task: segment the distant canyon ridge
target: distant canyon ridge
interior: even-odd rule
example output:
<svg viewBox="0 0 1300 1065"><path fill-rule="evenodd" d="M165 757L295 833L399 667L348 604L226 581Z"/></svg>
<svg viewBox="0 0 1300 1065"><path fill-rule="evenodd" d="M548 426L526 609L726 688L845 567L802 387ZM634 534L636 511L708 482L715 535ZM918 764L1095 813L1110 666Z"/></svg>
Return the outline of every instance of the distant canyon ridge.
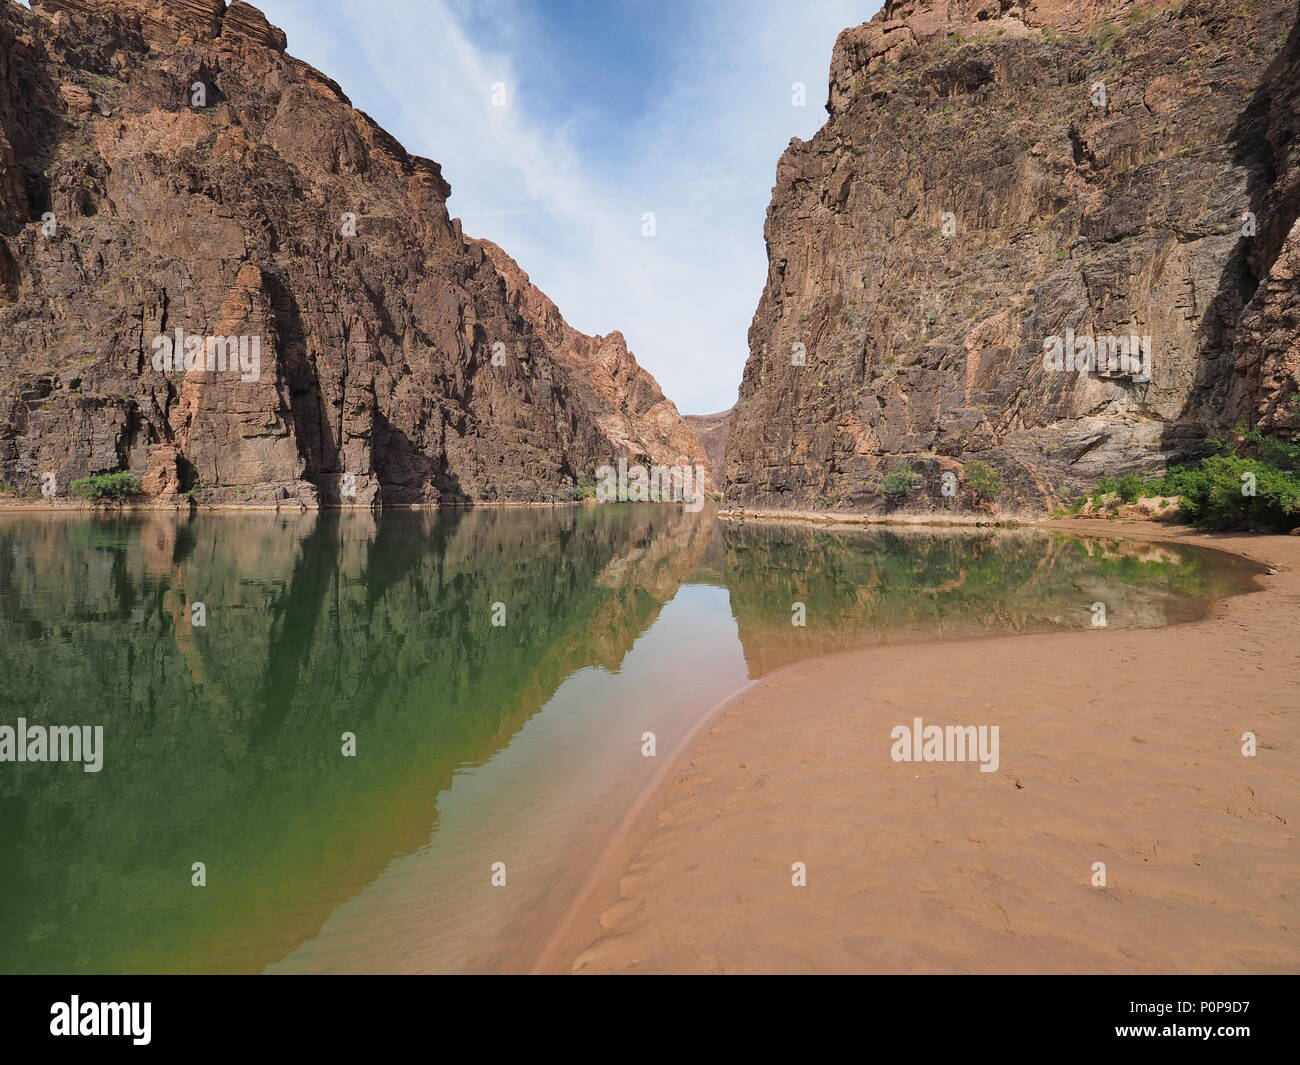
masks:
<svg viewBox="0 0 1300 1065"><path fill-rule="evenodd" d="M749 336L750 352L725 454L726 501L734 507L874 510L890 507L878 487L892 471L911 469L920 489L907 508L970 505L971 498L942 496L945 474L964 486L971 459L998 471L1001 506L1042 510L1112 474L1158 469L1203 455L1207 433L1241 424L1288 431L1300 425L1295 402L1300 364L1300 140L1300 41L1295 0L888 0L875 19L840 34L831 61L827 124L809 141L794 140L781 159L765 227L770 271ZM1044 366L1044 345L1066 339L1113 355L1150 347L1149 371L1119 357L1091 372Z"/></svg>
<svg viewBox="0 0 1300 1065"><path fill-rule="evenodd" d="M549 502L581 497L599 466L610 463L708 466L701 443L617 333L592 337L574 331L505 251L464 234L445 206L451 190L436 162L409 154L323 74L286 53L286 36L249 4L219 0L33 0L32 10L0 0L0 480L11 494L30 494L49 483L60 498L74 479L131 470L150 497L235 505L406 504L482 501ZM156 340L194 337L195 357L159 368Z"/></svg>

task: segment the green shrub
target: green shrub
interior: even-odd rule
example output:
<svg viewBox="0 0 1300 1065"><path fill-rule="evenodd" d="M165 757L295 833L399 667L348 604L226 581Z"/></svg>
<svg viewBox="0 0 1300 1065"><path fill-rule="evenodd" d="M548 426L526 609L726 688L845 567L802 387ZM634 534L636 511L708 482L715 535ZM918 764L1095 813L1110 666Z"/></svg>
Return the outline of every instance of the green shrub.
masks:
<svg viewBox="0 0 1300 1065"><path fill-rule="evenodd" d="M1199 468L1189 468L1173 471L1168 479L1169 493L1181 496L1182 514L1193 524L1215 530L1244 528L1265 531L1286 531L1300 524L1300 480L1291 473L1255 459L1229 455L1215 455L1204 460ZM1247 494L1248 479L1242 475L1254 475L1253 494Z"/></svg>
<svg viewBox="0 0 1300 1065"><path fill-rule="evenodd" d="M1112 493L1126 504L1141 498L1180 498L1181 518L1197 526L1213 530L1244 529L1262 531L1286 531L1300 525L1300 444L1255 430L1236 429L1234 435L1236 439L1212 436L1206 441L1218 452L1195 465L1173 468L1165 478L1146 478L1133 472L1117 479L1102 477L1096 493L1087 499L1097 506L1101 498Z"/></svg>
<svg viewBox="0 0 1300 1065"><path fill-rule="evenodd" d="M1133 503L1142 498L1151 498L1163 495L1176 494L1169 491L1167 478L1148 478L1136 473L1128 473L1117 479L1102 476L1098 483L1098 495L1113 493L1124 503Z"/></svg>
<svg viewBox="0 0 1300 1065"><path fill-rule="evenodd" d="M978 460L974 460L966 464L964 471L968 487L977 497L990 501L1002 491L1003 483L1000 473L993 467L988 464Z"/></svg>
<svg viewBox="0 0 1300 1065"><path fill-rule="evenodd" d="M1300 471L1300 445L1280 438L1267 436L1258 429L1252 429L1241 434L1242 441L1238 448L1267 465L1293 472ZM1226 454L1239 449L1228 446L1220 449Z"/></svg>
<svg viewBox="0 0 1300 1065"><path fill-rule="evenodd" d="M75 481L69 486L69 491L73 495L97 501L111 501L122 502L139 493L142 489L139 483L127 470L113 473L96 475Z"/></svg>
<svg viewBox="0 0 1300 1065"><path fill-rule="evenodd" d="M1134 503L1139 497L1143 484L1143 480L1138 474L1128 473L1117 479L1107 477L1103 477L1099 480L1098 489L1100 495L1115 494L1125 503Z"/></svg>
<svg viewBox="0 0 1300 1065"><path fill-rule="evenodd" d="M892 499L901 499L909 497L913 494L917 487L919 476L910 466L904 464L885 476L881 482L879 489L881 494Z"/></svg>

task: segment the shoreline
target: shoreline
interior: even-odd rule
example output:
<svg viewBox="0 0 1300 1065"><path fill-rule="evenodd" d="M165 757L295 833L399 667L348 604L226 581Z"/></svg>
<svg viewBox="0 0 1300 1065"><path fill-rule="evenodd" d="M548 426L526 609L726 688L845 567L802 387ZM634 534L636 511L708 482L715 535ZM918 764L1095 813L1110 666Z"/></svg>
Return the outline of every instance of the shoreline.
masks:
<svg viewBox="0 0 1300 1065"><path fill-rule="evenodd" d="M681 760L692 752L706 728L736 702L767 679L758 678L747 682L707 709L662 762L626 811L584 878L581 886L553 931L549 933L536 952L528 970L530 975L542 975L555 972L568 941L591 915L595 898L614 872L622 868L623 860L628 857L629 843L656 796L662 791Z"/></svg>
<svg viewBox="0 0 1300 1065"><path fill-rule="evenodd" d="M209 512L248 511L275 513L287 512L296 513L338 511L357 512L381 512L387 510L462 510L482 507L495 508L549 508L585 505L588 501L538 502L494 501L373 505L367 504L320 504L312 506L297 504L278 504L118 503L108 504L85 501L46 502L15 500L0 500L0 513L55 513L100 515L169 513L192 515Z"/></svg>
<svg viewBox="0 0 1300 1065"><path fill-rule="evenodd" d="M1049 518L1032 525L1075 535L1191 544L1236 554L1278 571L1258 578L1259 591L1218 601L1201 620L1159 628L1028 634L856 649L795 663L756 680L709 711L642 793L592 869L586 887L539 953L534 972L1280 972L1300 967L1300 869L1278 857L1294 850L1300 815L1300 756L1293 702L1300 685L1299 623L1285 602L1300 593L1300 540L1283 536L1205 533L1164 523ZM975 691L991 699L982 708L1010 737L1012 752L985 782L961 764L888 762L887 724L913 716L964 724ZM1099 676L1078 663L1087 639L1104 643L1098 663L1125 663ZM1223 933L1196 955L1184 930L1198 922ZM1247 719L1260 734L1258 756L1247 761L1236 748ZM807 859L810 888L790 887L790 862ZM1225 848L1242 852L1206 882L1205 870ZM1109 886L1091 886L1093 858L1108 863ZM1048 814L1019 801L1029 792L1047 792ZM1052 705L1064 679L1072 682L1077 698ZM894 708L880 719L881 688ZM1007 675L1018 679L1008 692L997 687ZM1254 658L1271 654L1268 670Z"/></svg>
<svg viewBox="0 0 1300 1065"><path fill-rule="evenodd" d="M0 498L0 513L52 513L101 515L144 514L174 514L191 516L214 512L237 512L298 513L339 511L358 512L464 510L479 508L545 508L599 506L606 505L595 500L535 501L476 501L425 503L360 504L327 503L308 506L300 503L265 504L203 503L184 501L108 503L77 499L52 501ZM988 515L971 512L954 515L943 513L876 515L791 510L751 511L718 510L715 517L727 521L801 522L832 527L854 527L883 525L906 526L1006 528L1031 527L1053 519L1034 514ZM646 502L632 505L671 506L684 504Z"/></svg>
<svg viewBox="0 0 1300 1065"><path fill-rule="evenodd" d="M814 524L828 527L907 526L1006 528L1034 526L1054 519L1043 513L1020 512L998 513L932 511L915 513L870 514L851 512L768 509L751 510L720 509L716 514L720 520L743 523L747 521Z"/></svg>
<svg viewBox="0 0 1300 1065"><path fill-rule="evenodd" d="M540 501L473 501L422 503L366 504L323 503L309 506L298 503L269 504L205 503L187 501L109 503L78 499L50 501L0 497L0 514L82 514L96 516L135 514L172 514L192 516L213 512L265 512L270 513L353 512L467 510L479 508L511 508L534 509L605 505L593 500ZM831 528L895 527L982 528L1025 528L1048 527L1058 522L1077 522L1100 529L1109 526L1157 525L1173 530L1189 528L1172 520L1161 522L1146 519L1084 516L1053 516L1039 512L982 513L973 511L872 514L833 511L716 509L715 515L720 521L743 523L749 521L780 524L808 524ZM1259 538L1270 534L1250 533L1241 535ZM681 504L645 503L650 506L669 506Z"/></svg>

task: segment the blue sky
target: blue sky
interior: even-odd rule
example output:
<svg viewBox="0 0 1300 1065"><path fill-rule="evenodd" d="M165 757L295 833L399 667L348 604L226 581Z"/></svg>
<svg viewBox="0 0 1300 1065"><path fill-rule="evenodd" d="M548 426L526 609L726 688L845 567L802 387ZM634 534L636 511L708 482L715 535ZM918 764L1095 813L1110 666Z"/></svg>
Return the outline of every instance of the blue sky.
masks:
<svg viewBox="0 0 1300 1065"><path fill-rule="evenodd" d="M767 274L763 224L779 156L793 135L807 139L823 124L829 59L838 31L869 19L880 0L293 0L261 0L259 7L288 34L289 51L334 77L353 100L413 152L439 161L453 190L449 208L470 235L488 237L508 251L576 328L591 334L622 330L640 363L651 371L684 413L709 413L733 404L747 353L746 335ZM807 106L792 105L792 85L807 85ZM504 84L506 107L492 107L492 86ZM656 236L642 236L644 213L654 212Z"/></svg>

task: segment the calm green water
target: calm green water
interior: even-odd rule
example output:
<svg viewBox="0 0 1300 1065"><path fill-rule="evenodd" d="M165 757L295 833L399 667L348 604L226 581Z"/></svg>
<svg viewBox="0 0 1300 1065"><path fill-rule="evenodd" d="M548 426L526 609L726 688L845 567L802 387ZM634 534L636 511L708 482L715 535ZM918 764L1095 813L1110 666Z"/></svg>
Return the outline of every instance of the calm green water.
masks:
<svg viewBox="0 0 1300 1065"><path fill-rule="evenodd" d="M1217 553L1032 532L852 531L723 523L664 505L430 513L86 517L0 515L0 724L103 725L104 765L94 774L77 764L0 762L0 972L484 971L525 967L649 776L708 710L751 678L814 654L871 643L1092 627L1092 603L1104 602L1110 627L1161 625L1199 617L1208 601L1249 590L1255 568ZM656 733L659 758L641 756L644 732ZM193 862L205 862L207 886L191 886ZM506 886L492 886L492 863L505 863ZM356 757L343 757L343 733L356 735ZM793 603L805 604L806 626L791 625ZM193 603L206 607L206 625L191 625Z"/></svg>

